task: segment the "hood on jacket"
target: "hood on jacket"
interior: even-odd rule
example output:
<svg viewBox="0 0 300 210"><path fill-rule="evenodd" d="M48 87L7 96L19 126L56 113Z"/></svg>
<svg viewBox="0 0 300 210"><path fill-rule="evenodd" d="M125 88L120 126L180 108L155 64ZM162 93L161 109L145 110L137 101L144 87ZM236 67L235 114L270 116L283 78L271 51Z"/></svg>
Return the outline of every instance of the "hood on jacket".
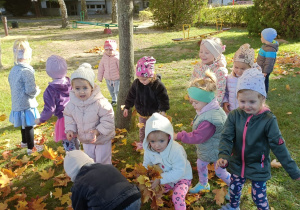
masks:
<svg viewBox="0 0 300 210"><path fill-rule="evenodd" d="M279 43L278 42L274 40L273 42L269 44L265 44L265 47L271 47L275 49L277 53L279 47Z"/></svg>
<svg viewBox="0 0 300 210"><path fill-rule="evenodd" d="M69 177L70 177L72 182L74 182L77 175L82 167L83 166L87 164L91 164L94 163L94 160L87 155L87 154L80 150L74 150L72 151L67 153L64 159L64 169Z"/></svg>
<svg viewBox="0 0 300 210"><path fill-rule="evenodd" d="M56 79L49 83L49 86L53 87L55 89L61 93L66 94L64 95L69 95L69 93L72 87L71 86L70 79L67 77L63 77L65 78L57 79Z"/></svg>
<svg viewBox="0 0 300 210"><path fill-rule="evenodd" d="M143 148L146 149L148 148L147 136L153 131L161 131L170 135L170 141L167 147L163 152L165 152L170 146L172 144L174 131L171 122L165 117L158 113L154 113L146 122L145 129L145 138L143 142Z"/></svg>

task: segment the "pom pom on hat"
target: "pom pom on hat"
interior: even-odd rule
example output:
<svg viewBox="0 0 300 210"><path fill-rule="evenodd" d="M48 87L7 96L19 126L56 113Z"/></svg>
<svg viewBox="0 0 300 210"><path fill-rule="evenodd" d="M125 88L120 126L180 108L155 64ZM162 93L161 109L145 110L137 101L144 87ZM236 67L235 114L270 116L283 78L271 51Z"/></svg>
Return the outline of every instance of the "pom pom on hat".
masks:
<svg viewBox="0 0 300 210"><path fill-rule="evenodd" d="M275 39L277 35L277 31L275 29L271 28L268 28L264 29L261 33L264 39L267 41L272 43L274 39Z"/></svg>
<svg viewBox="0 0 300 210"><path fill-rule="evenodd" d="M71 76L71 83L73 79L84 79L88 81L92 87L93 89L94 87L94 85L95 75L91 65L88 63L84 63L80 65L78 69L73 72Z"/></svg>
<svg viewBox="0 0 300 210"><path fill-rule="evenodd" d="M46 64L46 71L49 76L54 79L60 79L66 76L67 70L67 64L65 59L57 55L52 55L47 59Z"/></svg>
<svg viewBox="0 0 300 210"><path fill-rule="evenodd" d="M242 62L248 64L249 64L250 67L253 67L255 56L255 52L253 48L252 47L251 49L249 44L243 44L236 52L233 59L235 63L235 61Z"/></svg>
<svg viewBox="0 0 300 210"><path fill-rule="evenodd" d="M108 49L115 50L117 49L117 44L115 40L111 40L109 39L105 41L104 45L104 49Z"/></svg>
<svg viewBox="0 0 300 210"><path fill-rule="evenodd" d="M74 151L67 152L67 153L64 159L64 169L73 182L74 182L77 175L82 167L83 166L87 164L93 164L94 162L95 161L82 151L80 150L72 150Z"/></svg>
<svg viewBox="0 0 300 210"><path fill-rule="evenodd" d="M141 77L150 78L148 77L153 77L155 72L154 71L154 65L156 62L156 60L151 56L143 56L137 63L136 72L136 76Z"/></svg>
<svg viewBox="0 0 300 210"><path fill-rule="evenodd" d="M236 92L238 92L240 90L246 89L255 91L266 97L268 97L267 96L265 88L265 78L261 71L260 71L256 68L252 68L245 70L241 77L239 77L237 84Z"/></svg>

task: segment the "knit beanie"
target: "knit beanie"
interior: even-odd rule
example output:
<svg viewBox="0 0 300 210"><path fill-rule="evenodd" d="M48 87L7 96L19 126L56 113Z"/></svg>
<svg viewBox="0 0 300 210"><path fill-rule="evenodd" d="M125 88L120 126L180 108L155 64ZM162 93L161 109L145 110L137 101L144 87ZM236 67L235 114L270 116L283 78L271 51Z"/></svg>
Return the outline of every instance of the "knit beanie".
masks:
<svg viewBox="0 0 300 210"><path fill-rule="evenodd" d="M154 65L156 62L156 60L151 56L143 56L137 63L136 72L136 76L141 77L149 78L153 77L155 72L154 71Z"/></svg>
<svg viewBox="0 0 300 210"><path fill-rule="evenodd" d="M67 153L64 159L64 169L67 174L67 175L72 179L70 180L74 182L77 175L82 167L83 166L86 164L90 164L94 163L94 160L81 150L72 150L74 151L67 152Z"/></svg>
<svg viewBox="0 0 300 210"><path fill-rule="evenodd" d="M117 44L115 40L111 40L109 39L105 41L104 45L104 49L108 49L115 50L117 49Z"/></svg>
<svg viewBox="0 0 300 210"><path fill-rule="evenodd" d="M47 59L46 64L46 71L49 76L54 79L60 79L66 76L67 70L67 64L65 59L57 55L52 55Z"/></svg>
<svg viewBox="0 0 300 210"><path fill-rule="evenodd" d="M78 69L73 72L71 76L71 83L72 81L72 80L77 78L80 79L84 79L88 81L92 87L93 89L94 87L94 85L95 75L91 65L88 63L84 63L80 65Z"/></svg>
<svg viewBox="0 0 300 210"><path fill-rule="evenodd" d="M267 41L272 43L274 39L275 39L277 35L277 31L275 29L271 28L268 28L264 29L261 33L264 39Z"/></svg>
<svg viewBox="0 0 300 210"><path fill-rule="evenodd" d="M201 45L203 45L212 53L210 54L214 54L213 55L216 60L225 50L221 45L213 40L209 39L204 39L203 41L202 39ZM200 47L201 49L201 46Z"/></svg>
<svg viewBox="0 0 300 210"><path fill-rule="evenodd" d="M236 61L248 64L251 67L253 67L255 56L255 52L253 48L250 48L250 45L246 43L247 44L243 44L236 52L233 59L235 63L235 61Z"/></svg>
<svg viewBox="0 0 300 210"><path fill-rule="evenodd" d="M238 92L240 90L246 89L255 91L266 97L267 96L265 88L265 82L264 84L265 78L261 71L260 71L256 68L251 68L244 71L244 72L241 77L239 77L237 84L236 92Z"/></svg>

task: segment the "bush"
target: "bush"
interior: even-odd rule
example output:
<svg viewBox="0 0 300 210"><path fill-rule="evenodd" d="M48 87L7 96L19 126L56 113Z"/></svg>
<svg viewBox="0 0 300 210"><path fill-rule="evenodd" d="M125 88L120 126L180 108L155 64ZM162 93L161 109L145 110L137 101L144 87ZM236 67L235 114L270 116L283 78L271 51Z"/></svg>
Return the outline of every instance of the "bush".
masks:
<svg viewBox="0 0 300 210"><path fill-rule="evenodd" d="M150 0L150 8L152 12L153 10L153 19L155 23L159 26L172 27L182 27L182 24L191 24L196 22L200 11L200 8L207 3L207 0L171 0L173 1L167 0Z"/></svg>
<svg viewBox="0 0 300 210"><path fill-rule="evenodd" d="M5 0L4 6L5 10L12 14L14 16L21 16L27 13L30 9L32 4L31 0Z"/></svg>
<svg viewBox="0 0 300 210"><path fill-rule="evenodd" d="M290 0L284 0L286 1L278 0L260 0L258 1L254 1L254 5L249 12L249 15L247 19L248 25L247 29L250 34L258 34L265 28L269 28L271 27L277 30L278 35L285 37L294 38L300 38L300 1Z"/></svg>
<svg viewBox="0 0 300 210"><path fill-rule="evenodd" d="M139 14L139 20L143 21L148 20L152 20L153 16L152 12L150 11L143 10L145 11L140 11Z"/></svg>

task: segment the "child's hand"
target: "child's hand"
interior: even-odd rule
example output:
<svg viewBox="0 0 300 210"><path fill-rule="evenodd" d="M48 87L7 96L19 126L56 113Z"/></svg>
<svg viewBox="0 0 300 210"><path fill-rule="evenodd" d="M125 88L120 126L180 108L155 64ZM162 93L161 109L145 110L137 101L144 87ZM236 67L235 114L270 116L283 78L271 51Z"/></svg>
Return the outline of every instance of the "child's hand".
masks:
<svg viewBox="0 0 300 210"><path fill-rule="evenodd" d="M67 131L66 136L69 141L73 139L74 135L73 131Z"/></svg>
<svg viewBox="0 0 300 210"><path fill-rule="evenodd" d="M128 109L124 109L123 114L124 117L127 117L128 115Z"/></svg>
<svg viewBox="0 0 300 210"><path fill-rule="evenodd" d="M220 168L218 167L224 168L228 165L228 161L224 159L220 158L218 161L217 159L216 168Z"/></svg>
<svg viewBox="0 0 300 210"><path fill-rule="evenodd" d="M231 112L229 110L229 103L228 102L224 102L223 104L223 108L226 113L227 113Z"/></svg>
<svg viewBox="0 0 300 210"><path fill-rule="evenodd" d="M176 140L177 140L177 134L175 132L173 135L173 139Z"/></svg>
<svg viewBox="0 0 300 210"><path fill-rule="evenodd" d="M37 87L36 85L36 91L37 91L35 95L36 95L36 96L40 94L41 90L38 85Z"/></svg>
<svg viewBox="0 0 300 210"><path fill-rule="evenodd" d="M38 125L40 124L40 119L38 118L36 119L35 120L35 124Z"/></svg>
<svg viewBox="0 0 300 210"><path fill-rule="evenodd" d="M160 184L160 179L154 179L156 180L152 181L151 188L154 189Z"/></svg>
<svg viewBox="0 0 300 210"><path fill-rule="evenodd" d="M89 132L94 134L94 136L91 142L91 143L95 143L97 138L100 134L98 130L96 129L92 129L94 130L90 130Z"/></svg>

